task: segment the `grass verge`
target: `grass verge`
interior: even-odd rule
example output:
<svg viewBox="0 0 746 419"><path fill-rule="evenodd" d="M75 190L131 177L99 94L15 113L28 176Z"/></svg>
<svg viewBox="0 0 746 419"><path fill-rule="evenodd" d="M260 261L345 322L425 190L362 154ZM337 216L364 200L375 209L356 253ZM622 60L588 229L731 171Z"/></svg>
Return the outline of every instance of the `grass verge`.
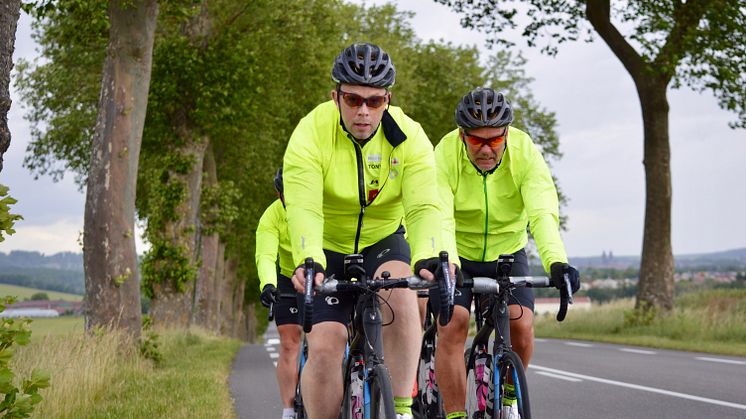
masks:
<svg viewBox="0 0 746 419"><path fill-rule="evenodd" d="M240 347L240 341L216 337L201 331L161 331L159 341L164 360L158 367L140 356L134 345L129 345L126 336L113 332L89 337L79 331L33 339L28 346L19 348L14 358L14 369L19 377L27 377L33 368L43 368L52 374L51 387L41 391L43 399L34 412L33 417L78 418L184 418L202 417L231 418L235 417L227 383L232 360Z"/></svg>
<svg viewBox="0 0 746 419"><path fill-rule="evenodd" d="M535 331L537 337L587 340L668 349L704 352L731 355L746 356L746 289L718 289L683 295L677 298L672 312L649 318L641 318L634 313L634 299L617 300L583 311L570 309L564 322L558 324L553 315L536 316Z"/></svg>

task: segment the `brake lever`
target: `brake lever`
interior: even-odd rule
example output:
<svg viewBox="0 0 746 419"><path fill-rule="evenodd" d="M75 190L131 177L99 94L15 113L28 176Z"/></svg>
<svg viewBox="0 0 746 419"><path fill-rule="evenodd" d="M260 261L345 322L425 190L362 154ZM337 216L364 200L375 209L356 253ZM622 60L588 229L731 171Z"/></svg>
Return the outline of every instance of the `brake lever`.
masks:
<svg viewBox="0 0 746 419"><path fill-rule="evenodd" d="M557 314L556 318L559 323L564 320L567 314L568 304L573 304L572 294L572 290L568 274L564 274L563 277L566 286L560 288L560 308Z"/></svg>

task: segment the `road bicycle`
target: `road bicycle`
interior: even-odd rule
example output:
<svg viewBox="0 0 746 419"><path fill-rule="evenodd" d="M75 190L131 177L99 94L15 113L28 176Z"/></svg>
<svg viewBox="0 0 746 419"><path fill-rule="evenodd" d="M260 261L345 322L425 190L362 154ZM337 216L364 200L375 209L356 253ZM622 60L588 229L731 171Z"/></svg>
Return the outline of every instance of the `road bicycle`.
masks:
<svg viewBox="0 0 746 419"><path fill-rule="evenodd" d="M435 282L425 280L415 276L400 278L390 278L389 272L383 272L381 279L372 279L366 273L363 267L363 256L359 254L347 255L344 260L344 270L346 279L326 278L322 284L315 288L316 294L351 293L357 296L350 324L351 336L348 352L343 365L344 379L344 394L341 409L341 419L380 419L396 417L391 379L387 368L383 362L383 339L382 334L381 299L376 292L383 290L397 288L407 288L415 290L422 290L437 287L441 289L442 308L439 313L447 324L452 312L453 296L448 297L448 293L453 291L454 284L450 276L447 253L441 251L440 260L442 273ZM314 277L313 260L309 257L305 262L305 283L303 323L305 332L310 332L312 324L312 313L313 295L311 291Z"/></svg>
<svg viewBox="0 0 746 419"><path fill-rule="evenodd" d="M508 299L512 291L520 287L545 288L554 286L547 277L509 277L514 259L513 255L501 255L498 260L496 278L476 277L464 280L464 287L471 287L475 294L487 295L486 302L475 296L475 313L477 332L469 349L465 351L467 378L466 410L468 419L504 419L502 405L506 392L506 384L513 383L519 419L531 419L529 395L524 367L520 358L511 348L509 321ZM569 276L564 275L565 286L560 289L560 308L556 318L561 322L566 315L568 304L572 304L572 296ZM489 348L489 341L494 331L494 338L491 352Z"/></svg>

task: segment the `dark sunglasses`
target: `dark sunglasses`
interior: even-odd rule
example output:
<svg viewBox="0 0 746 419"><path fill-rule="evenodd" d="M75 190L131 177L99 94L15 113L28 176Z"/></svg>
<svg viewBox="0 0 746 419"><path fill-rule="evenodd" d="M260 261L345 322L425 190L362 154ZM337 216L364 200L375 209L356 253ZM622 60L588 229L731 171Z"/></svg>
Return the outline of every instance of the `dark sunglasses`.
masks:
<svg viewBox="0 0 746 419"><path fill-rule="evenodd" d="M472 146L480 148L486 145L493 148L498 146L505 141L508 133L507 127L501 135L489 138L485 138L477 136L472 135L465 132L463 134L465 141Z"/></svg>
<svg viewBox="0 0 746 419"><path fill-rule="evenodd" d="M370 108L378 108L384 105L386 102L388 95L372 96L365 98L359 95L352 93L337 90L346 104L351 107L361 107L364 103Z"/></svg>

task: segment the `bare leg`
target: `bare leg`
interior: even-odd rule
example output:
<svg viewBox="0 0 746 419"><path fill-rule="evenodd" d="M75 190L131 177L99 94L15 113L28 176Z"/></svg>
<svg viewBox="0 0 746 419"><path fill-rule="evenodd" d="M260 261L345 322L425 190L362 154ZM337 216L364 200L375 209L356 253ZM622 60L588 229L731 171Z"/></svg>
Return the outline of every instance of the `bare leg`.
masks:
<svg viewBox="0 0 746 419"><path fill-rule="evenodd" d="M342 362L347 336L346 327L341 323L330 321L315 324L311 332L307 336L309 355L302 374L302 393L305 407L310 418L317 419L338 419L343 393L342 368Z"/></svg>
<svg viewBox="0 0 746 419"><path fill-rule="evenodd" d="M523 362L524 368L528 368L529 362L533 353L534 345L534 337L533 322L534 316L532 311L519 305L509 305L510 319L516 319L510 321L510 334L513 351L517 353Z"/></svg>
<svg viewBox="0 0 746 419"><path fill-rule="evenodd" d="M468 331L469 313L464 307L456 305L450 322L444 327L438 325L438 340L435 359L436 366L435 370L436 378L444 403L444 408L447 413L464 410L466 393L466 370L464 362L464 348Z"/></svg>
<svg viewBox="0 0 746 419"><path fill-rule="evenodd" d="M293 324L285 324L278 326L278 330L280 337L280 352L276 372L280 393L282 403L284 408L292 408L295 395L295 389L297 385L297 361L300 345L301 329L299 325Z"/></svg>
<svg viewBox="0 0 746 419"><path fill-rule="evenodd" d="M383 328L384 359L392 379L393 392L395 397L411 397L416 374L422 330L418 309L416 292L408 289L383 290L379 293L390 305L393 310L393 323ZM379 277L383 271L388 271L392 278L411 276L412 272L409 265L400 261L389 261L380 266L373 277ZM382 309L382 318L385 325L392 321L391 310L387 305L383 304Z"/></svg>

